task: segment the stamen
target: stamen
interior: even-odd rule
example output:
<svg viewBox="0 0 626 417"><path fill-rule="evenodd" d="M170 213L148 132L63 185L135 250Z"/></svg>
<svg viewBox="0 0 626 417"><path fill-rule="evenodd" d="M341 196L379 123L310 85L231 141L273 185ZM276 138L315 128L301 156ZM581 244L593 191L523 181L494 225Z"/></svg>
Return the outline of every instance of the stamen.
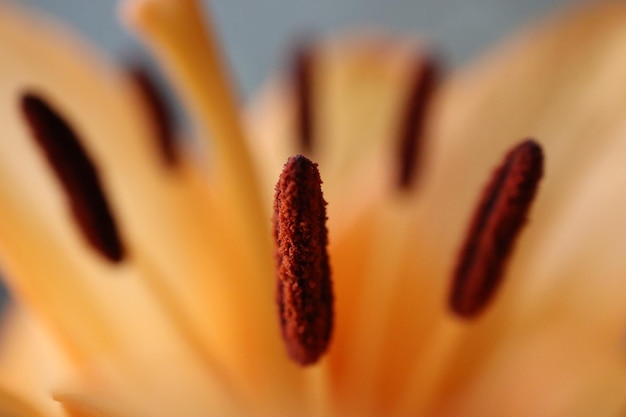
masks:
<svg viewBox="0 0 626 417"><path fill-rule="evenodd" d="M257 185L258 181L239 114L236 93L230 81L211 19L203 14L200 0L127 0L122 3L122 17L137 34L141 36L170 76L183 104L187 106L200 134L199 138L205 142L202 150L210 164L211 174L216 180L215 186L222 189L234 203L236 213L246 225L250 242L266 242L267 232L260 217L263 212L260 194Z"/></svg>
<svg viewBox="0 0 626 417"><path fill-rule="evenodd" d="M136 63L129 70L129 74L139 91L145 104L145 106L154 128L155 140L161 154L163 161L167 166L172 167L178 162L176 146L176 142L171 114L165 100L151 75L143 65Z"/></svg>
<svg viewBox="0 0 626 417"><path fill-rule="evenodd" d="M314 55L313 51L309 45L303 45L296 52L294 63L293 71L296 105L296 121L297 125L296 130L300 146L303 152L310 152L313 146L314 134L313 118L314 70Z"/></svg>
<svg viewBox="0 0 626 417"><path fill-rule="evenodd" d="M86 239L99 253L112 262L121 262L125 256L125 251L114 219L101 186L97 171L86 152L81 145L76 134L64 119L57 113L38 95L26 92L21 98L21 109L34 138L57 176L68 197L72 213Z"/></svg>
<svg viewBox="0 0 626 417"><path fill-rule="evenodd" d="M277 298L282 333L289 356L300 365L307 365L315 363L327 348L331 336L333 321L333 298L329 262L327 251L326 206L321 189L321 181L317 165L302 156L295 156L288 160L277 183L274 205L274 237L276 242L277 274Z"/></svg>
<svg viewBox="0 0 626 417"><path fill-rule="evenodd" d="M461 317L470 318L479 314L492 299L501 281L505 265L511 253L516 239L527 218L528 211L535 196L539 181L543 174L543 153L540 145L531 140L526 140L512 149L507 155L502 165L495 171L491 180L485 190L472 222L456 268L450 299L450 308Z"/></svg>
<svg viewBox="0 0 626 417"><path fill-rule="evenodd" d="M405 112L399 129L398 154L399 165L398 184L400 189L408 190L414 182L419 164L424 133L429 111L440 80L440 70L434 58L425 58L417 62L411 87L406 103Z"/></svg>

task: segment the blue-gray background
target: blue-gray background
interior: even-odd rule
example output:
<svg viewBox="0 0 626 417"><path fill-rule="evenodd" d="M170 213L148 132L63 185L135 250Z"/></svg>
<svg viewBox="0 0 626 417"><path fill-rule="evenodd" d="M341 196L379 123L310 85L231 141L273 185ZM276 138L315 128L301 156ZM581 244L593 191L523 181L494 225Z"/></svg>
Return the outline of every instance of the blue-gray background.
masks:
<svg viewBox="0 0 626 417"><path fill-rule="evenodd" d="M286 60L285 52L300 36L359 27L378 27L409 35L425 35L440 47L447 64L454 66L461 65L486 48L535 17L555 9L586 0L213 0L205 2L210 6L224 45L225 52L242 93L248 96L274 70L283 66ZM140 48L117 22L115 9L117 0L13 0L44 11L69 24L114 57L126 57ZM0 307L3 296L0 287Z"/></svg>
<svg viewBox="0 0 626 417"><path fill-rule="evenodd" d="M282 53L298 35L362 26L382 27L409 34L426 34L441 46L448 62L456 65L463 62L534 17L567 4L579 3L585 0L210 0L204 1L212 10L232 67L237 75L241 91L248 93L285 59ZM21 3L41 9L66 21L111 53L116 55L127 54L134 42L117 23L115 9L118 0L16 0Z"/></svg>

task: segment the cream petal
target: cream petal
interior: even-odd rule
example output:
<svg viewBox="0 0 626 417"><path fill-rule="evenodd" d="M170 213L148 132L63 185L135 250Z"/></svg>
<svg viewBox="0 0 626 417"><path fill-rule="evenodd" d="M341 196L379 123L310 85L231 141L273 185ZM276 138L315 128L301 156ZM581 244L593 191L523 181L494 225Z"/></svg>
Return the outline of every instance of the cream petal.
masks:
<svg viewBox="0 0 626 417"><path fill-rule="evenodd" d="M546 245L550 250L540 252L542 268L528 271L525 286L519 285L516 292L519 307L509 310L512 326L500 334L501 346L487 356L518 357L516 366L519 370L542 369L533 376L526 372L511 372L510 380L513 386L527 386L537 390L533 397L539 397L543 386L559 384L563 397L546 398L541 403L554 408L550 415L575 415L580 412L571 403L573 398L577 399L575 403L598 408L623 406L624 389L620 389L624 379L623 346L626 311L624 307L626 286L623 280L624 237L626 233L626 224L621 209L624 198L617 190L622 189L626 182L621 155L626 151L626 126L623 126L583 181L579 182L578 192L572 199L570 209L560 219ZM487 381L489 372L505 372L506 364L495 364L497 360L487 358L480 370L480 381ZM503 401L515 401L519 396L513 392L505 392L498 397Z"/></svg>
<svg viewBox="0 0 626 417"><path fill-rule="evenodd" d="M626 62L619 53L626 38L626 32L623 28L624 5L617 2L606 2L594 7L587 7L563 17L547 20L537 28L526 32L468 70L454 77L442 92L441 109L434 123L431 172L423 190L432 212L424 221L438 224L436 233L443 242L442 250L453 252L465 230L464 224L485 178L507 148L525 137L534 137L543 145L546 156L546 174L533 214L533 232L530 228L523 239L534 243L542 240L554 221L566 207L570 195L577 192L577 183L587 174L589 166L613 137L612 132L621 122L625 98L620 92Z"/></svg>
<svg viewBox="0 0 626 417"><path fill-rule="evenodd" d="M425 187L433 212L420 220L437 226L435 234L442 250L454 255L463 230L461 211L471 203L480 188L480 167L484 166L482 176L489 175L488 162L506 143L527 135L537 136L544 146L546 157L546 178L507 273L507 283L486 318L470 325L447 360L447 385L433 401L455 416L464 407L456 403L455 389L479 379L481 390L492 390L498 379L506 379L504 370L496 376L483 376L492 371L490 357L498 353L502 343L514 346L501 355L502 368L521 361L520 370L545 369L538 363L543 343L545 356L559 361L558 346L568 351L562 363L574 357L580 358L579 368L558 365L542 374L518 376L529 380L510 383L519 388L526 386L541 400L534 409L540 415L577 415L565 398L556 398L551 402L543 381L569 381L561 389L589 406L593 399L584 395L593 385L615 380L606 375L621 367L615 356L601 364L593 356L605 358L618 342L623 315L620 279L623 217L616 207L622 205L618 189L625 176L618 156L624 153L623 100L619 85L623 82L624 62L619 51L626 40L626 33L623 29L624 5L609 3L575 13L562 20L550 21L502 48L499 53L448 84L443 100L435 143L439 153L435 158L432 182ZM522 410L519 415L529 415L531 404L515 404L523 398L515 393L498 390L499 407ZM476 415L492 414L497 405L487 406L479 400L485 391L473 391L471 386L462 398L472 402ZM514 351L515 343L507 341L515 335L518 346L527 337L529 363L524 362L524 354ZM605 398L607 407L618 407L623 395L619 390L610 390L612 398ZM567 333L570 322L583 319L591 325ZM536 330L562 338L525 333L545 322L548 329ZM584 341L602 339L592 350ZM594 376L586 373L591 364L597 365ZM544 386L543 397L533 387ZM514 359L510 364L505 361L507 353ZM575 341L571 353L567 340ZM519 381L514 372L508 367L514 381Z"/></svg>

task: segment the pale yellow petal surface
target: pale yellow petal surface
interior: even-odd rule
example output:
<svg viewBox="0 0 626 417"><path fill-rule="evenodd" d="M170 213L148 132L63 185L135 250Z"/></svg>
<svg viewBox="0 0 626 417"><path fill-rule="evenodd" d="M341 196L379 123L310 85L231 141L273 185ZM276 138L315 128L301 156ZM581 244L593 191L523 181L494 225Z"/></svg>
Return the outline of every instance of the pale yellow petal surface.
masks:
<svg viewBox="0 0 626 417"><path fill-rule="evenodd" d="M621 243L610 243L623 235L624 219L620 212L620 183L625 176L618 160L608 164L609 155L620 155L626 138L623 126L624 97L621 93L626 63L619 53L626 41L623 23L625 17L623 4L612 3L574 14L565 19L549 21L537 30L523 36L448 85L443 102L442 118L438 120L440 132L433 144L441 149L440 159L435 158L435 175L427 197L434 211L423 220L437 226L436 237L444 251L454 256L464 230L463 217L459 211L475 198L492 165L504 148L525 136L535 136L544 146L546 157L546 177L531 216L507 273L507 282L487 317L475 324L468 323L468 332L459 344L456 357L444 368L455 388L474 382L465 378L467 367L477 376L488 372L486 362L508 338L523 332L526 320L531 320L530 330L544 322L547 334L555 333L548 341L554 348L553 356L545 349L545 355L556 363L553 369L537 364L521 364L522 369L546 369L547 375L536 373L537 381L559 380L568 395L551 403L545 398L545 415L573 415L565 399L575 396L589 400L593 398L588 386L573 393L577 382L594 380L583 369L564 365L571 357L557 355L558 347L571 353L581 367L591 367L599 374L623 367L617 355L605 362L595 363L594 356L606 358L617 342L625 311L616 306L623 305L622 291L616 288L624 254ZM497 387L498 377L484 378L485 383L499 388L500 408L508 400L525 398ZM567 336L560 331L578 320L584 316L592 325L578 328ZM454 389L449 387L437 404L452 403ZM583 342L597 339L599 335L608 336L591 349ZM467 395L483 406L491 401L479 395ZM621 393L609 390L613 395L605 404L613 404ZM607 287L607 292L590 297L592 287L595 292ZM615 319L612 329L602 327ZM541 340L528 335L529 343ZM527 381L519 386L534 387ZM488 413L484 407L476 415ZM616 262L614 271L608 266Z"/></svg>

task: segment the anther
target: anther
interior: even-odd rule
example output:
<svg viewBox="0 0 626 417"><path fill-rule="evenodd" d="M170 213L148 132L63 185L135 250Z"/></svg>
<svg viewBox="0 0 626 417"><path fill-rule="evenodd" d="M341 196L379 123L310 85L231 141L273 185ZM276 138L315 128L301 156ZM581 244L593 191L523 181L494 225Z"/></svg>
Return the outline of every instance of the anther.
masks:
<svg viewBox="0 0 626 417"><path fill-rule="evenodd" d="M440 79L440 68L434 58L426 57L417 61L414 67L410 88L406 101L399 129L397 151L399 167L397 182L400 189L409 190L415 181L419 167L426 125L431 107Z"/></svg>
<svg viewBox="0 0 626 417"><path fill-rule="evenodd" d="M134 64L127 72L137 88L140 94L153 127L155 144L157 145L163 161L168 166L175 166L178 160L176 145L176 141L171 114L165 100L152 76L143 65L138 64Z"/></svg>
<svg viewBox="0 0 626 417"><path fill-rule="evenodd" d="M326 350L330 340L333 323L333 297L329 261L327 250L326 206L321 189L321 180L316 164L302 156L294 156L287 161L276 186L273 221L276 246L277 276L277 300L281 330L288 354L296 362L302 365L314 364Z"/></svg>
<svg viewBox="0 0 626 417"><path fill-rule="evenodd" d="M515 147L507 154L501 166L496 169L490 182L485 189L476 211L461 252L455 272L450 297L450 307L457 315L467 318L475 317L482 312L492 299L502 280L506 263L511 254L515 242L525 222L543 173L543 153L540 145L531 140L526 140Z"/></svg>
<svg viewBox="0 0 626 417"><path fill-rule="evenodd" d="M41 97L32 93L27 93L21 96L21 110L36 142L53 170L66 193L73 216L89 244L108 260L115 263L124 260L125 252L115 221L104 194L97 171L86 152L81 145L75 132L61 116Z"/></svg>
<svg viewBox="0 0 626 417"><path fill-rule="evenodd" d="M303 152L310 152L314 144L314 103L314 76L315 64L313 47L306 45L301 45L296 51L292 70L295 95L296 121L296 133L299 144Z"/></svg>

